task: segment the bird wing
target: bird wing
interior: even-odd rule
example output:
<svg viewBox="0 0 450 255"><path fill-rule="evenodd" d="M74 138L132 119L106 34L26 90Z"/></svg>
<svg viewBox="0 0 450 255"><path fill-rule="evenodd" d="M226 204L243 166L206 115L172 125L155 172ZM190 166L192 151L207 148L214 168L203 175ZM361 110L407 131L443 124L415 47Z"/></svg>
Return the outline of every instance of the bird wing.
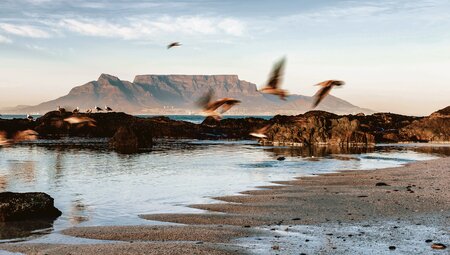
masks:
<svg viewBox="0 0 450 255"><path fill-rule="evenodd" d="M214 94L214 92L211 88L206 94L201 97L196 101L196 105L201 108L206 109L208 105L209 105Z"/></svg>
<svg viewBox="0 0 450 255"><path fill-rule="evenodd" d="M235 105L240 103L242 101L234 99L233 99L229 99L222 105L221 112L219 113L224 113L229 110Z"/></svg>
<svg viewBox="0 0 450 255"><path fill-rule="evenodd" d="M266 133L268 129L269 129L271 125L267 125L262 128L257 130L256 129L256 133L258 133L262 134Z"/></svg>
<svg viewBox="0 0 450 255"><path fill-rule="evenodd" d="M224 98L220 99L210 103L206 106L206 110L209 111L214 111L226 103L230 99L228 98Z"/></svg>
<svg viewBox="0 0 450 255"><path fill-rule="evenodd" d="M327 87L323 87L320 89L318 91L315 95L315 100L313 106L313 108L317 107L320 102L329 94L332 88L332 86L325 86Z"/></svg>
<svg viewBox="0 0 450 255"><path fill-rule="evenodd" d="M285 62L286 60L287 59L283 58L282 59L275 63L270 74L268 82L266 86L275 89L279 87L283 75Z"/></svg>
<svg viewBox="0 0 450 255"><path fill-rule="evenodd" d="M15 142L18 142L30 140L36 140L38 135L38 134L36 131L28 129L29 130L25 130L16 132L13 138L14 143Z"/></svg>
<svg viewBox="0 0 450 255"><path fill-rule="evenodd" d="M179 46L182 45L178 42L172 42L174 43L170 43L167 47L167 49L169 49L176 46Z"/></svg>
<svg viewBox="0 0 450 255"><path fill-rule="evenodd" d="M327 80L322 82L321 82L315 85L315 86L319 86L326 87L331 86L333 82L333 80Z"/></svg>
<svg viewBox="0 0 450 255"><path fill-rule="evenodd" d="M7 140L7 136L6 132L2 131L0 131L0 146L1 146L9 145L10 143L8 138Z"/></svg>
<svg viewBox="0 0 450 255"><path fill-rule="evenodd" d="M93 123L97 122L93 119L88 117L70 117L63 120L66 122L67 122L71 124L88 123Z"/></svg>

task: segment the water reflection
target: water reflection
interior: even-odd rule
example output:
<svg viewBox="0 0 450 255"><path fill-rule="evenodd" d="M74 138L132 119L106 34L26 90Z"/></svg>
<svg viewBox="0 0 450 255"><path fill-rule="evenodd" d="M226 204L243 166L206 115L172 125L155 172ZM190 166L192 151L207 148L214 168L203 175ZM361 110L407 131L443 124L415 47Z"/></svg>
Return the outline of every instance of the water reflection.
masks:
<svg viewBox="0 0 450 255"><path fill-rule="evenodd" d="M8 185L7 180L7 176L0 175L0 192L2 192L6 191L7 185Z"/></svg>
<svg viewBox="0 0 450 255"><path fill-rule="evenodd" d="M77 225L81 223L89 220L88 210L88 206L84 203L82 198L77 198L72 201L71 205L70 214L69 218L72 225Z"/></svg>
<svg viewBox="0 0 450 255"><path fill-rule="evenodd" d="M15 180L20 180L24 182L33 183L35 180L35 162L33 161L22 161L10 160L9 162L8 160L9 166L9 175L13 176Z"/></svg>
<svg viewBox="0 0 450 255"><path fill-rule="evenodd" d="M0 222L0 240L4 240L19 239L18 241L24 238L29 238L33 236L35 237L50 233L53 229L53 220L32 220L28 221L8 222Z"/></svg>
<svg viewBox="0 0 450 255"><path fill-rule="evenodd" d="M297 157L312 158L312 157L316 158L325 157L329 156L333 154L355 154L370 153L375 151L375 147L351 147L329 146L307 146L303 147L269 147L264 149L265 151L270 153L274 159L280 156Z"/></svg>

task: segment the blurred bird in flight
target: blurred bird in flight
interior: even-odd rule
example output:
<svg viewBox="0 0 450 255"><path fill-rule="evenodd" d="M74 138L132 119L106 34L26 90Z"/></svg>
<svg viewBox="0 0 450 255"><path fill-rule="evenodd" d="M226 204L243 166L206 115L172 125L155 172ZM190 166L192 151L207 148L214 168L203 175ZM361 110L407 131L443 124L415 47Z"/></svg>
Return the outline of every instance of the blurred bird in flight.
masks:
<svg viewBox="0 0 450 255"><path fill-rule="evenodd" d="M211 90L203 96L197 101L197 105L203 109L203 114L207 116L210 116L217 120L221 120L221 115L230 109L235 105L241 102L240 100L237 100L233 98L223 98L212 102L212 98L214 94L213 90ZM220 107L220 111L216 111L219 109Z"/></svg>
<svg viewBox="0 0 450 255"><path fill-rule="evenodd" d="M316 86L321 86L321 87L315 95L315 100L313 104L313 108L317 107L324 98L330 93L331 89L335 86L341 86L345 84L345 82L344 81L336 80L329 80L316 84Z"/></svg>
<svg viewBox="0 0 450 255"><path fill-rule="evenodd" d="M284 70L286 59L284 56L282 59L275 63L270 74L269 79L267 83L267 85L260 89L260 92L279 96L281 100L285 100L288 95L288 91L280 88L281 86L282 79L284 74Z"/></svg>
<svg viewBox="0 0 450 255"><path fill-rule="evenodd" d="M167 49L170 49L174 47L178 47L182 45L178 42L173 42L171 43L168 45L167 44Z"/></svg>

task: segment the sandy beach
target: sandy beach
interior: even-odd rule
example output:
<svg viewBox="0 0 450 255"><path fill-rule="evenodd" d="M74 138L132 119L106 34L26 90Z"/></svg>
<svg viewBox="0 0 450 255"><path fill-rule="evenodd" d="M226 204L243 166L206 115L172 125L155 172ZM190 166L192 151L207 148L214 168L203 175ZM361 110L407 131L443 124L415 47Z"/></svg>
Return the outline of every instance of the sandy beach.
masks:
<svg viewBox="0 0 450 255"><path fill-rule="evenodd" d="M105 244L45 244L27 243L5 244L0 245L0 249L12 252L20 252L26 254L241 254L246 253L271 254L385 254L401 254L407 252L427 254L446 254L448 248L442 250L432 249L431 245L439 243L449 246L450 242L450 194L448 190L450 182L450 157L413 163L401 167L375 170L351 171L304 177L244 192L240 195L217 197L220 203L191 205L194 208L203 209L206 213L196 214L159 214L141 215L143 219L184 224L173 226L126 226L104 227L80 227L63 230L62 234L77 237L104 240L114 240L118 242Z"/></svg>

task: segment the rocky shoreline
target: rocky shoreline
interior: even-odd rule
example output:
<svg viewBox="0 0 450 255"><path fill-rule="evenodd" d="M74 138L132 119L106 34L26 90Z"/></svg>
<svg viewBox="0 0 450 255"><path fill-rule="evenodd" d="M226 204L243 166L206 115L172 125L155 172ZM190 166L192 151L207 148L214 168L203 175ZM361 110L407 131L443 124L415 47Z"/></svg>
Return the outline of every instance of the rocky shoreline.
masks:
<svg viewBox="0 0 450 255"><path fill-rule="evenodd" d="M259 141L264 144L298 146L313 146L328 145L344 147L361 146L371 146L377 143L394 143L415 142L446 143L450 142L450 106L425 117L406 116L390 113L377 113L370 115L359 114L353 115L338 115L321 111L312 111L295 116L286 116L278 115L268 120L253 117L238 119L224 119L219 122L211 118L207 118L200 124L173 120L167 117L140 118L123 113L77 113L54 111L48 113L34 121L23 119L16 119L10 120L0 119L0 130L12 136L15 132L30 129L36 131L41 139L60 137L102 137L111 138L117 136L111 142L114 148L120 148L123 140L127 143L125 147L130 147L130 140L126 137L132 137L131 147L135 149L140 148L151 147L153 138L194 139L232 139L239 140L252 138L249 134L262 127L269 126L266 132L267 138ZM70 124L63 120L72 116L81 117L86 117L95 121L95 125L88 125L84 123Z"/></svg>

